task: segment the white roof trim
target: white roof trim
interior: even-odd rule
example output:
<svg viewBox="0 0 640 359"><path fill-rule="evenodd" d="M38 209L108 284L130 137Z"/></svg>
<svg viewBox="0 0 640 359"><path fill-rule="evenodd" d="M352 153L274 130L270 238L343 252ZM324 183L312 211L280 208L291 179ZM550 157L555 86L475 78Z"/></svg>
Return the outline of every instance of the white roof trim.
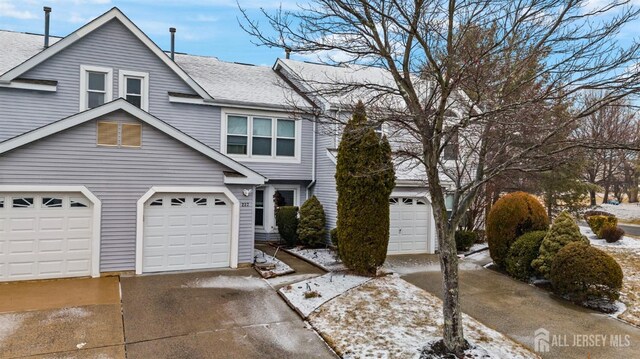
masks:
<svg viewBox="0 0 640 359"><path fill-rule="evenodd" d="M203 98L208 99L213 98L199 85L167 55L143 32L117 8L115 7L105 13L49 47L30 58L21 64L8 71L0 76L0 83L7 83L13 80L32 68L58 53L111 20L117 19L140 40L161 60L170 68L197 93Z"/></svg>
<svg viewBox="0 0 640 359"><path fill-rule="evenodd" d="M5 83L0 83L0 87L5 88L19 89L39 91L52 92L57 92L57 85L49 85L43 84L27 83L15 81Z"/></svg>
<svg viewBox="0 0 640 359"><path fill-rule="evenodd" d="M82 112L4 141L0 143L0 154L54 134L96 118L118 110L122 110L130 114L140 120L183 143L206 156L243 175L245 178L225 177L225 183L235 183L237 180L245 184L264 184L266 180L265 177L206 145L180 131L174 127L120 98L116 100L95 108Z"/></svg>

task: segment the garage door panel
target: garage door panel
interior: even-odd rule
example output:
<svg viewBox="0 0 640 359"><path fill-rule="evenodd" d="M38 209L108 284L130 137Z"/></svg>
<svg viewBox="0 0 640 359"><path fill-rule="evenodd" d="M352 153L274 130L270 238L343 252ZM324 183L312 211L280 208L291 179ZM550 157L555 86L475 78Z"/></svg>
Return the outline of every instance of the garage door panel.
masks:
<svg viewBox="0 0 640 359"><path fill-rule="evenodd" d="M387 254L410 253L426 253L428 249L430 221L430 206L424 199L405 197L392 197L390 208L390 238Z"/></svg>
<svg viewBox="0 0 640 359"><path fill-rule="evenodd" d="M0 281L56 278L74 276L87 276L91 274L92 243L93 233L93 211L91 202L79 193L38 193L22 194L0 193L0 198L8 199L0 210L0 234L0 253L4 254L0 259ZM85 203L86 207L71 207L71 197Z"/></svg>
<svg viewBox="0 0 640 359"><path fill-rule="evenodd" d="M173 270L199 269L225 267L229 266L230 246L230 232L231 206L216 206L215 203L219 203L221 196L209 194L156 194L145 203L143 242L143 272L155 272ZM180 199L180 206L170 205L176 203L176 199ZM164 218L162 222L153 218Z"/></svg>

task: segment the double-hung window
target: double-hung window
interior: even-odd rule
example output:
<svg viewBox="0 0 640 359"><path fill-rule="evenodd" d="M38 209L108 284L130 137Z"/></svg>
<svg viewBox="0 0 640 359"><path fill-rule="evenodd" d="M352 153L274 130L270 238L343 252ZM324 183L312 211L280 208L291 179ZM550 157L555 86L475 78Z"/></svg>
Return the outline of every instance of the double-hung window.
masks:
<svg viewBox="0 0 640 359"><path fill-rule="evenodd" d="M277 133L276 156L295 157L295 121L291 120L277 119Z"/></svg>
<svg viewBox="0 0 640 359"><path fill-rule="evenodd" d="M230 155L236 155L248 158L264 159L287 158L295 159L297 155L299 125L295 120L273 117L241 115L230 115L226 116L226 153Z"/></svg>
<svg viewBox="0 0 640 359"><path fill-rule="evenodd" d="M133 105L142 109L148 111L149 85L148 80L149 76L148 73L139 72L124 70L119 70L119 96Z"/></svg>
<svg viewBox="0 0 640 359"><path fill-rule="evenodd" d="M81 79L80 108L81 111L97 107L112 100L112 69L92 66L81 66L80 81Z"/></svg>

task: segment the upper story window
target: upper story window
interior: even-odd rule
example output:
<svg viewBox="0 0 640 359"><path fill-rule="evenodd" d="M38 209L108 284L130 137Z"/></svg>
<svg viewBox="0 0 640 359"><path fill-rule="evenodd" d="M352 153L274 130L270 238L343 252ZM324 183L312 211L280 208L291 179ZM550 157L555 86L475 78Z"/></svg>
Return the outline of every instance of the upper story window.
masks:
<svg viewBox="0 0 640 359"><path fill-rule="evenodd" d="M123 70L119 70L119 96L135 106L148 112L149 83L148 79L150 75L148 73Z"/></svg>
<svg viewBox="0 0 640 359"><path fill-rule="evenodd" d="M80 82L81 82L80 91L80 110L82 111L100 106L101 105L112 100L112 87L113 83L112 78L112 69L100 67L81 65Z"/></svg>
<svg viewBox="0 0 640 359"><path fill-rule="evenodd" d="M265 116L233 115L229 114L226 118L226 134L223 135L223 141L227 141L222 145L227 154L242 157L260 159L294 159L298 158L299 134L298 124L296 120Z"/></svg>

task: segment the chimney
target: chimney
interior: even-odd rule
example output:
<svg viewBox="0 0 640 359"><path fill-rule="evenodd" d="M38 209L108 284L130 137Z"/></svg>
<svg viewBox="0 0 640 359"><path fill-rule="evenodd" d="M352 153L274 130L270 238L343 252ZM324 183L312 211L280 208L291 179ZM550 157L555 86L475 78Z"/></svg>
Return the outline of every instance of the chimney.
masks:
<svg viewBox="0 0 640 359"><path fill-rule="evenodd" d="M50 16L51 8L49 7L44 7L43 9L45 13L45 22L44 43L44 47L45 49L49 47L49 36L50 20Z"/></svg>
<svg viewBox="0 0 640 359"><path fill-rule="evenodd" d="M176 28L172 27L169 30L171 34L171 59L174 60L175 54L175 36Z"/></svg>
<svg viewBox="0 0 640 359"><path fill-rule="evenodd" d="M291 49L287 47L286 49L285 47L285 57L286 59L290 59Z"/></svg>

